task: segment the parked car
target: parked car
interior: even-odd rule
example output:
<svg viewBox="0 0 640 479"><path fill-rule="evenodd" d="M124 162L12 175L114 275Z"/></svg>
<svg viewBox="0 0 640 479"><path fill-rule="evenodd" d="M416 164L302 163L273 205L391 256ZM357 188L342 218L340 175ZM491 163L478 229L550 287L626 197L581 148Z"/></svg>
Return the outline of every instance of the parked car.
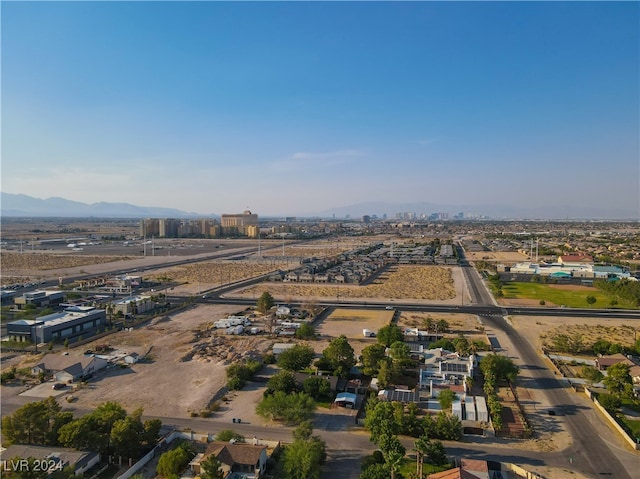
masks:
<svg viewBox="0 0 640 479"><path fill-rule="evenodd" d="M62 383L55 383L52 385L52 389L57 390L65 388L65 385Z"/></svg>

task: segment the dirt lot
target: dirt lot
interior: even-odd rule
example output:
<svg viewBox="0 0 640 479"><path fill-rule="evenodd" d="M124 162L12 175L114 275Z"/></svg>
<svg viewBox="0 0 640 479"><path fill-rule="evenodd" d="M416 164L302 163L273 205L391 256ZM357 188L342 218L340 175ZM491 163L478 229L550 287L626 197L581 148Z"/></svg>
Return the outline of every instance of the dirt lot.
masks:
<svg viewBox="0 0 640 479"><path fill-rule="evenodd" d="M212 321L237 312L237 307L200 305L146 327L130 332L120 332L107 338L109 345L121 351L147 353L149 361L141 362L124 369L115 368L97 377L77 393L78 401L74 404L81 408L90 408L106 401L118 401L128 410L141 406L147 415L170 417L188 417L191 411L201 411L226 382L225 368L230 362L252 355L260 355L269 349L273 341L260 337L242 336L238 337L220 336L209 337L205 332ZM92 342L82 348L92 349Z"/></svg>
<svg viewBox="0 0 640 479"><path fill-rule="evenodd" d="M314 325L318 334L325 336L336 337L343 334L349 339L363 339L362 329L369 329L374 332L378 331L380 328L389 324L395 312L387 310L357 310L336 308L328 317L321 322Z"/></svg>
<svg viewBox="0 0 640 479"><path fill-rule="evenodd" d="M375 300L379 301L400 300L413 300L452 304L459 302L459 292L464 290L461 275L460 268L432 266L403 265L391 268L371 284L363 286L344 284L311 284L289 283L263 283L226 295L230 297L259 297L264 291L268 291L274 298L283 301L296 298L322 299L323 298Z"/></svg>
<svg viewBox="0 0 640 479"><path fill-rule="evenodd" d="M542 317L514 316L510 318L515 328L526 336L529 340L539 351L553 334L565 334L569 335L578 334L582 335L584 343L589 345L599 339L603 339L627 345L633 344L635 331L640 331L640 326L636 320L619 320L587 318L551 317Z"/></svg>

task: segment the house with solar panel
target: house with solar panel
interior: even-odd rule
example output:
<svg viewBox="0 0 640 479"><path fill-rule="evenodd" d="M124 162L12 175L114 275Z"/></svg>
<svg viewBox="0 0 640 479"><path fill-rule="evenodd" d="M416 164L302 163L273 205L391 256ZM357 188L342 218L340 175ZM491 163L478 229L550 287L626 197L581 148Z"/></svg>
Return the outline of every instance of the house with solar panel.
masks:
<svg viewBox="0 0 640 479"><path fill-rule="evenodd" d="M420 368L419 377L419 387L421 391L425 392L427 396L433 398L437 396L442 389L451 389L458 393L466 393L466 377L473 377L478 366L477 358L475 355L463 356L456 352L448 351L442 348L422 350L422 359L423 363Z"/></svg>

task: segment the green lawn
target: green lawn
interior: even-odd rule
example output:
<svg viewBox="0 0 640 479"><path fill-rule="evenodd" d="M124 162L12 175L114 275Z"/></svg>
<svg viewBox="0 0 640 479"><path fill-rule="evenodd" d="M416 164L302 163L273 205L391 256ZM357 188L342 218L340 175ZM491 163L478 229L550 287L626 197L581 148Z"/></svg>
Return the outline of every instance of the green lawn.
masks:
<svg viewBox="0 0 640 479"><path fill-rule="evenodd" d="M414 458L405 457L400 465L399 470L403 477L407 478L411 472L416 473L416 466L415 453L408 451L414 455ZM443 471L451 468L451 466L436 466L425 462L423 465L423 472L425 475Z"/></svg>
<svg viewBox="0 0 640 479"><path fill-rule="evenodd" d="M549 306L552 303L559 306L563 305L568 307L579 308L606 308L610 307L610 302L612 298L602 292L594 287L584 287L576 291L557 289L551 285L536 283L509 282L504 285L502 289L505 299L525 299L544 300ZM597 299L595 304L589 305L586 300L586 296L593 296ZM615 307L626 307L620 303Z"/></svg>
<svg viewBox="0 0 640 479"><path fill-rule="evenodd" d="M633 420L625 417L621 417L618 421L623 422L632 433L632 437L640 438L640 420Z"/></svg>

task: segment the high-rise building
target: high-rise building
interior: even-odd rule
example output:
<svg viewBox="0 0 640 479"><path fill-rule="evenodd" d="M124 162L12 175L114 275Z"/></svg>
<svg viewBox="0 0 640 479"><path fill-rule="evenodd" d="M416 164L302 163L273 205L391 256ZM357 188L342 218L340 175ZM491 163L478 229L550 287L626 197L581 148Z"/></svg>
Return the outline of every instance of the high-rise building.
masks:
<svg viewBox="0 0 640 479"><path fill-rule="evenodd" d="M241 214L222 214L221 219L221 224L224 234L235 234L248 235L248 226L258 226L259 223L257 214L253 214L250 210L246 210Z"/></svg>

